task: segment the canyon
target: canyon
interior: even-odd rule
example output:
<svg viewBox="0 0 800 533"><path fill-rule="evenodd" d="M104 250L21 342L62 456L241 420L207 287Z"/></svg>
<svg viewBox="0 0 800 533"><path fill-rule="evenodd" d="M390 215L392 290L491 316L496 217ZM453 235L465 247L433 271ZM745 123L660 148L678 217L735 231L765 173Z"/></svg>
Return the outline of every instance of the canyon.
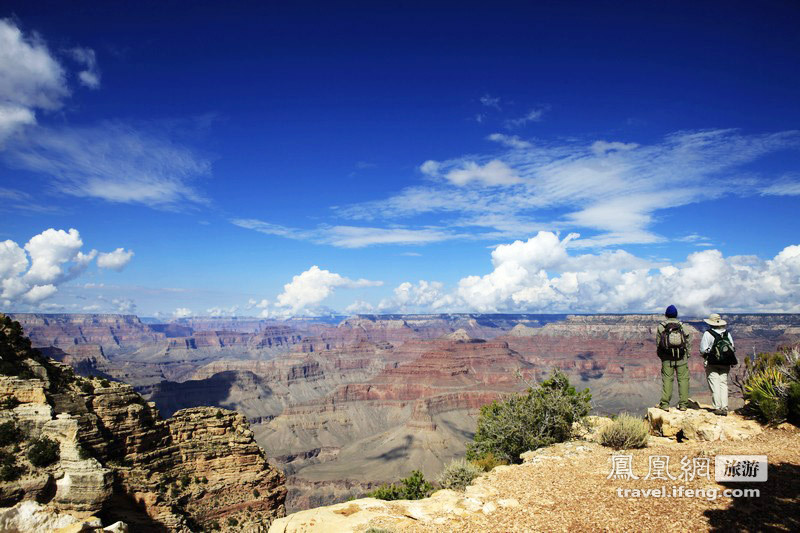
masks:
<svg viewBox="0 0 800 533"><path fill-rule="evenodd" d="M133 315L19 315L13 316L45 354L74 367L79 373L127 382L167 416L204 405L235 410L249 421L255 439L268 453L273 464L287 475L287 510L292 511L357 497L379 483L400 479L416 468L432 479L447 461L462 456L472 435L480 406L539 381L557 367L579 388L590 387L595 413L641 412L658 402L661 368L655 355L655 329L661 317L653 315L360 315L339 320L292 320L283 322L251 318L192 318L160 324L143 322ZM800 315L726 315L741 357L800 341ZM707 398L702 360L698 355L700 333L706 328L700 319L686 320L692 332L691 396Z"/></svg>

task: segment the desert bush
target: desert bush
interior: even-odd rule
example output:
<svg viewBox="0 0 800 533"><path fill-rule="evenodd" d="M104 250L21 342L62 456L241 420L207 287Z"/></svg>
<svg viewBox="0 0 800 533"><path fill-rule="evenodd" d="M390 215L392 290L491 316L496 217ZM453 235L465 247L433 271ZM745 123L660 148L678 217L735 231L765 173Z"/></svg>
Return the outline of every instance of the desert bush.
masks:
<svg viewBox="0 0 800 533"><path fill-rule="evenodd" d="M102 388L106 388L110 387L110 383L108 379L107 379L104 378L100 380L100 384Z"/></svg>
<svg viewBox="0 0 800 533"><path fill-rule="evenodd" d="M421 471L415 470L408 477L401 479L398 484L385 484L370 492L366 496L378 499L387 500L416 500L428 497L433 491L433 485L425 480L424 476Z"/></svg>
<svg viewBox="0 0 800 533"><path fill-rule="evenodd" d="M94 394L94 388L93 384L89 381L87 380L83 380L80 385L80 388L82 392L88 395L90 395Z"/></svg>
<svg viewBox="0 0 800 533"><path fill-rule="evenodd" d="M14 396L9 396L5 398L0 403L0 408L8 410L11 410L15 408L20 405L20 401Z"/></svg>
<svg viewBox="0 0 800 533"><path fill-rule="evenodd" d="M494 467L504 465L509 465L508 461L496 457L492 452L488 452L475 459L472 459L470 462L480 469L485 472L491 471Z"/></svg>
<svg viewBox="0 0 800 533"><path fill-rule="evenodd" d="M13 421L8 421L0 424L0 447L8 446L22 439L22 432Z"/></svg>
<svg viewBox="0 0 800 533"><path fill-rule="evenodd" d="M260 496L260 492L259 490L254 488L253 490L253 494L254 498L258 499Z"/></svg>
<svg viewBox="0 0 800 533"><path fill-rule="evenodd" d="M20 477L25 472L25 468L16 464L16 457L12 454L6 452L0 451L0 481L5 482L14 481Z"/></svg>
<svg viewBox="0 0 800 533"><path fill-rule="evenodd" d="M233 527L235 527L239 525L238 520L232 517L227 518L227 522L228 526Z"/></svg>
<svg viewBox="0 0 800 533"><path fill-rule="evenodd" d="M484 472L483 469L463 459L451 461L442 471L439 476L438 481L442 488L447 489L462 491L476 478Z"/></svg>
<svg viewBox="0 0 800 533"><path fill-rule="evenodd" d="M762 353L752 360L746 359L744 376L741 380L740 387L749 408L754 409L757 414L768 423L778 423L790 418L796 421L800 420L800 413L798 409L800 402L800 354L796 347L792 349L783 349L773 353Z"/></svg>
<svg viewBox="0 0 800 533"><path fill-rule="evenodd" d="M613 420L613 422L604 427L599 434L601 444L616 449L642 448L647 446L649 434L649 427L646 421L626 413L622 413Z"/></svg>
<svg viewBox="0 0 800 533"><path fill-rule="evenodd" d="M60 447L58 442L45 436L35 439L28 451L27 456L32 465L39 467L45 467L57 461L60 456Z"/></svg>
<svg viewBox="0 0 800 533"><path fill-rule="evenodd" d="M478 459L491 451L499 459L518 464L521 460L519 456L524 452L567 440L571 437L574 423L584 421L590 410L591 396L587 388L579 393L569 382L568 378L560 371L556 370L551 377L534 388L530 388L526 394L514 394L502 401L496 401L481 408L476 431L473 441L467 445L467 458L471 460Z"/></svg>

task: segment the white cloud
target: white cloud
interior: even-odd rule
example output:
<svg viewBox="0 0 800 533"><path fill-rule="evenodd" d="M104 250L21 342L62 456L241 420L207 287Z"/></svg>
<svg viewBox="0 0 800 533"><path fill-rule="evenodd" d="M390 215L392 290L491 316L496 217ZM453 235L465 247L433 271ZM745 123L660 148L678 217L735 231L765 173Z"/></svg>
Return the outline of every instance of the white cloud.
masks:
<svg viewBox="0 0 800 533"><path fill-rule="evenodd" d="M231 223L237 226L252 230L269 235L274 235L299 240L307 240L320 244L327 244L338 247L347 248L359 248L374 245L387 244L404 245L423 244L447 240L460 237L445 230L436 228L409 229L396 227L390 228L382 228L358 226L321 226L308 230L292 228L255 219L232 219Z"/></svg>
<svg viewBox="0 0 800 533"><path fill-rule="evenodd" d="M135 314L137 306L133 300L128 298L116 298L112 300L112 304L115 308L117 312L124 314Z"/></svg>
<svg viewBox="0 0 800 533"><path fill-rule="evenodd" d="M148 132L120 123L102 123L94 126L63 128L36 128L27 135L8 143L6 159L11 165L48 175L59 192L73 196L99 198L110 202L136 204L165 209L178 209L187 205L208 203L206 199L193 187L192 181L210 173L211 164L187 148L176 144L166 136L154 130Z"/></svg>
<svg viewBox="0 0 800 533"><path fill-rule="evenodd" d="M25 251L15 242L10 239L0 243L0 279L5 279L10 277L14 277L23 272L27 269L29 263Z"/></svg>
<svg viewBox="0 0 800 533"><path fill-rule="evenodd" d="M84 256L79 254L83 244L77 229L71 229L67 232L63 230L56 230L51 228L34 237L24 246L31 258L31 267L25 275L25 281L32 283L48 283L61 281L64 275L63 264L80 258L80 264L84 264Z"/></svg>
<svg viewBox="0 0 800 533"><path fill-rule="evenodd" d="M651 229L660 211L714 199L727 195L794 194L796 179L783 177L771 185L769 175L747 180L737 178L744 166L772 153L800 148L800 131L788 131L759 135L746 135L734 130L676 132L661 142L649 145L608 141L589 143L579 140L557 144L538 142L528 147L517 144L514 137L492 135L491 139L510 146L510 150L499 157L495 154L466 156L445 161L425 161L420 170L435 181L430 185L409 187L388 198L336 208L336 214L358 220L392 220L435 214L450 218L442 221L439 230L450 233L453 237L491 240L526 237L538 229L579 231L587 236L576 246L591 247L612 246L634 243L656 243L675 236L654 234ZM507 187L464 187L463 182L473 182L480 177L464 169L483 169L493 161L500 161L504 166L503 181L516 182ZM484 226L486 231L462 231L469 226ZM455 183L443 176L456 176Z"/></svg>
<svg viewBox="0 0 800 533"><path fill-rule="evenodd" d="M517 311L546 312L659 312L672 302L685 314L701 315L714 311L800 312L800 245L788 246L770 261L750 256L733 256L725 258L718 250L706 250L690 254L684 262L673 265L654 263L620 250L595 254L572 255L568 252L577 236L571 235L562 240L551 232L541 232L531 239L497 247L492 253L493 272L482 276L473 275L461 279L447 307L482 312Z"/></svg>
<svg viewBox="0 0 800 533"><path fill-rule="evenodd" d="M206 314L210 316L222 317L223 316L235 316L238 311L239 307L235 305L226 308L224 307L213 307L206 310Z"/></svg>
<svg viewBox="0 0 800 533"><path fill-rule="evenodd" d="M176 318L187 318L192 316L192 312L189 308L181 307L180 307L175 309L173 313L173 317Z"/></svg>
<svg viewBox="0 0 800 533"><path fill-rule="evenodd" d="M0 279L1 297L12 302L21 302L36 304L54 295L60 285L75 278L85 271L97 255L96 249L85 253L81 250L83 242L78 231L74 228L67 231L50 228L33 237L22 247L14 241L8 240L0 243Z"/></svg>
<svg viewBox="0 0 800 533"><path fill-rule="evenodd" d="M452 183L459 186L463 186L473 181L481 183L487 186L513 185L523 182L507 164L499 160L492 160L483 165L470 161L466 162L462 168L452 170L445 175L445 178Z"/></svg>
<svg viewBox="0 0 800 533"><path fill-rule="evenodd" d="M787 176L777 182L764 187L760 190L762 195L777 196L800 196L800 176Z"/></svg>
<svg viewBox="0 0 800 533"><path fill-rule="evenodd" d="M108 253L101 253L98 255L97 262L98 267L111 269L120 272L129 264L134 254L132 250L125 251L123 248L118 248L113 251Z"/></svg>
<svg viewBox="0 0 800 533"><path fill-rule="evenodd" d="M512 129L524 126L530 122L539 122L541 121L546 110L545 108L536 108L531 110L524 116L513 119L506 120L505 123L506 128Z"/></svg>
<svg viewBox="0 0 800 533"><path fill-rule="evenodd" d="M480 98L480 101L483 106L493 108L497 110L501 110L500 103L501 98L497 97L493 97L488 94L486 94Z"/></svg>
<svg viewBox="0 0 800 533"><path fill-rule="evenodd" d="M248 300L248 304L247 309L257 308L260 309L265 309L269 307L270 303L268 299L263 299L259 301L252 298Z"/></svg>
<svg viewBox="0 0 800 533"><path fill-rule="evenodd" d="M291 315L304 314L314 314L314 310L318 309L320 304L334 292L336 288L358 288L379 286L384 283L380 281L372 281L364 279L354 280L347 278L314 265L306 271L293 277L292 281L286 284L282 293L277 296L277 306L285 309L286 313Z"/></svg>
<svg viewBox="0 0 800 533"><path fill-rule="evenodd" d="M601 156L612 151L625 151L632 150L638 147L639 145L635 143L609 142L599 140L592 143L591 149L595 154Z"/></svg>
<svg viewBox="0 0 800 533"><path fill-rule="evenodd" d="M516 149L523 149L530 148L533 146L530 142L526 141L515 135L511 136L499 133L493 133L486 138L489 140L500 143L508 147Z"/></svg>
<svg viewBox="0 0 800 533"><path fill-rule="evenodd" d="M56 285L51 284L44 285L35 285L26 292L23 298L27 303L37 303L54 295L57 291Z"/></svg>
<svg viewBox="0 0 800 533"><path fill-rule="evenodd" d="M345 312L349 314L370 314L374 313L375 309L371 304L365 301L361 300L357 300L345 308Z"/></svg>
<svg viewBox="0 0 800 533"><path fill-rule="evenodd" d="M35 109L52 110L60 108L63 99L69 95L69 90L66 84L64 70L50 53L45 43L36 35L25 36L19 28L9 19L0 19L0 143L22 126L35 123Z"/></svg>
<svg viewBox="0 0 800 533"><path fill-rule="evenodd" d="M91 89L95 89L99 88L100 82L100 75L97 64L95 51L88 48L76 47L68 51L73 60L85 67L78 75L80 82L85 86Z"/></svg>

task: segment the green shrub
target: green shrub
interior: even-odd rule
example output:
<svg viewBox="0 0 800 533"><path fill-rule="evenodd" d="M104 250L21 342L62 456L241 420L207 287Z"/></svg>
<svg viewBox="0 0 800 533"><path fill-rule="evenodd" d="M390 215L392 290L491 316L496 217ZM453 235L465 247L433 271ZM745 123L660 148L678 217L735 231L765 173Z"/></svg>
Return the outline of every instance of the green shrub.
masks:
<svg viewBox="0 0 800 533"><path fill-rule="evenodd" d="M442 488L447 489L462 491L476 478L484 472L483 469L463 459L451 461L442 471L439 476L438 481Z"/></svg>
<svg viewBox="0 0 800 533"><path fill-rule="evenodd" d="M399 484L382 485L376 489L368 493L367 497L385 500L416 500L428 497L433 491L433 485L425 480L424 476L421 471L415 470L407 477L400 480Z"/></svg>
<svg viewBox="0 0 800 533"><path fill-rule="evenodd" d="M793 348L783 347L772 353L762 353L753 359L745 359L744 372L742 376L734 376L733 382L742 392L748 407L768 423L778 423L788 419L796 422L800 421L800 409L798 405L800 401L800 352L797 346Z"/></svg>
<svg viewBox="0 0 800 533"><path fill-rule="evenodd" d="M170 490L170 494L172 498L178 498L180 495L180 490L178 489L179 488L175 486Z"/></svg>
<svg viewBox="0 0 800 533"><path fill-rule="evenodd" d="M83 380L80 385L80 388L82 392L88 395L90 395L94 394L94 388L93 384L89 381L87 380Z"/></svg>
<svg viewBox="0 0 800 533"><path fill-rule="evenodd" d="M39 467L45 467L57 461L60 456L60 448L58 443L45 435L34 441L28 451L27 456L32 465Z"/></svg>
<svg viewBox="0 0 800 533"><path fill-rule="evenodd" d="M497 466L504 465L509 465L508 461L501 459L497 457L491 452L487 452L479 457L470 461L473 464L484 472L488 472Z"/></svg>
<svg viewBox="0 0 800 533"><path fill-rule="evenodd" d="M209 521L208 527L210 530L215 531L220 530L220 526L218 521L214 520L210 522Z"/></svg>
<svg viewBox="0 0 800 533"><path fill-rule="evenodd" d="M626 413L622 413L609 424L601 430L599 437L602 445L618 449L642 448L647 446L649 435L649 426L646 421Z"/></svg>
<svg viewBox="0 0 800 533"><path fill-rule="evenodd" d="M16 457L12 454L6 452L0 451L0 481L4 482L15 481L25 472L25 468L16 464Z"/></svg>
<svg viewBox="0 0 800 533"><path fill-rule="evenodd" d="M253 489L253 495L256 499L260 497L260 493L258 489Z"/></svg>
<svg viewBox="0 0 800 533"><path fill-rule="evenodd" d="M232 517L227 518L227 522L228 526L233 527L239 526L238 525L238 520Z"/></svg>
<svg viewBox="0 0 800 533"><path fill-rule="evenodd" d="M100 380L100 383L101 387L106 388L110 387L110 383L108 379L103 378L103 379Z"/></svg>
<svg viewBox="0 0 800 533"><path fill-rule="evenodd" d="M223 415L221 411L217 411L215 415L215 418L218 419L222 419L223 417Z"/></svg>
<svg viewBox="0 0 800 533"><path fill-rule="evenodd" d="M477 459L490 452L498 458L514 463L521 463L520 453L567 440L572 436L573 423L584 421L590 410L591 395L588 390L577 392L563 373L556 370L550 378L542 382L538 387L529 389L528 394L515 394L502 401L496 401L481 408L473 443L469 443L467 449L467 458L471 460Z"/></svg>
<svg viewBox="0 0 800 533"><path fill-rule="evenodd" d="M20 401L14 396L9 396L5 398L0 403L0 408L8 410L11 410L15 408L20 405Z"/></svg>
<svg viewBox="0 0 800 533"><path fill-rule="evenodd" d="M22 437L22 432L13 421L8 421L0 424L0 446L6 446L19 441Z"/></svg>
<svg viewBox="0 0 800 533"><path fill-rule="evenodd" d="M184 473L179 479L179 481L182 487L187 487L191 482L191 477L187 474Z"/></svg>
<svg viewBox="0 0 800 533"><path fill-rule="evenodd" d="M795 423L800 422L800 383L792 383L789 387L787 397L788 395L788 402L789 416Z"/></svg>

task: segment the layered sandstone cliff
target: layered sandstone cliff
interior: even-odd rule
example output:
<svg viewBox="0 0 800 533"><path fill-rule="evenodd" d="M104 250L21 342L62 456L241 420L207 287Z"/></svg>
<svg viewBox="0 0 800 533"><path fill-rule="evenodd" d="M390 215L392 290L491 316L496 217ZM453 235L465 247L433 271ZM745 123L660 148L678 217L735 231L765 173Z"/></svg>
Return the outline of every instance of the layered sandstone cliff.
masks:
<svg viewBox="0 0 800 533"><path fill-rule="evenodd" d="M285 486L283 474L271 467L241 414L216 408L187 409L166 420L128 385L102 379L77 377L69 366L40 357L21 334L19 326L0 316L0 422L3 426L0 444L4 468L0 485L0 506L14 508L33 499L54 513L96 514L105 521L121 520L137 531L188 531L215 526L259 530L284 513ZM41 443L53 443L41 461L32 455ZM9 514L18 518L20 511Z"/></svg>

